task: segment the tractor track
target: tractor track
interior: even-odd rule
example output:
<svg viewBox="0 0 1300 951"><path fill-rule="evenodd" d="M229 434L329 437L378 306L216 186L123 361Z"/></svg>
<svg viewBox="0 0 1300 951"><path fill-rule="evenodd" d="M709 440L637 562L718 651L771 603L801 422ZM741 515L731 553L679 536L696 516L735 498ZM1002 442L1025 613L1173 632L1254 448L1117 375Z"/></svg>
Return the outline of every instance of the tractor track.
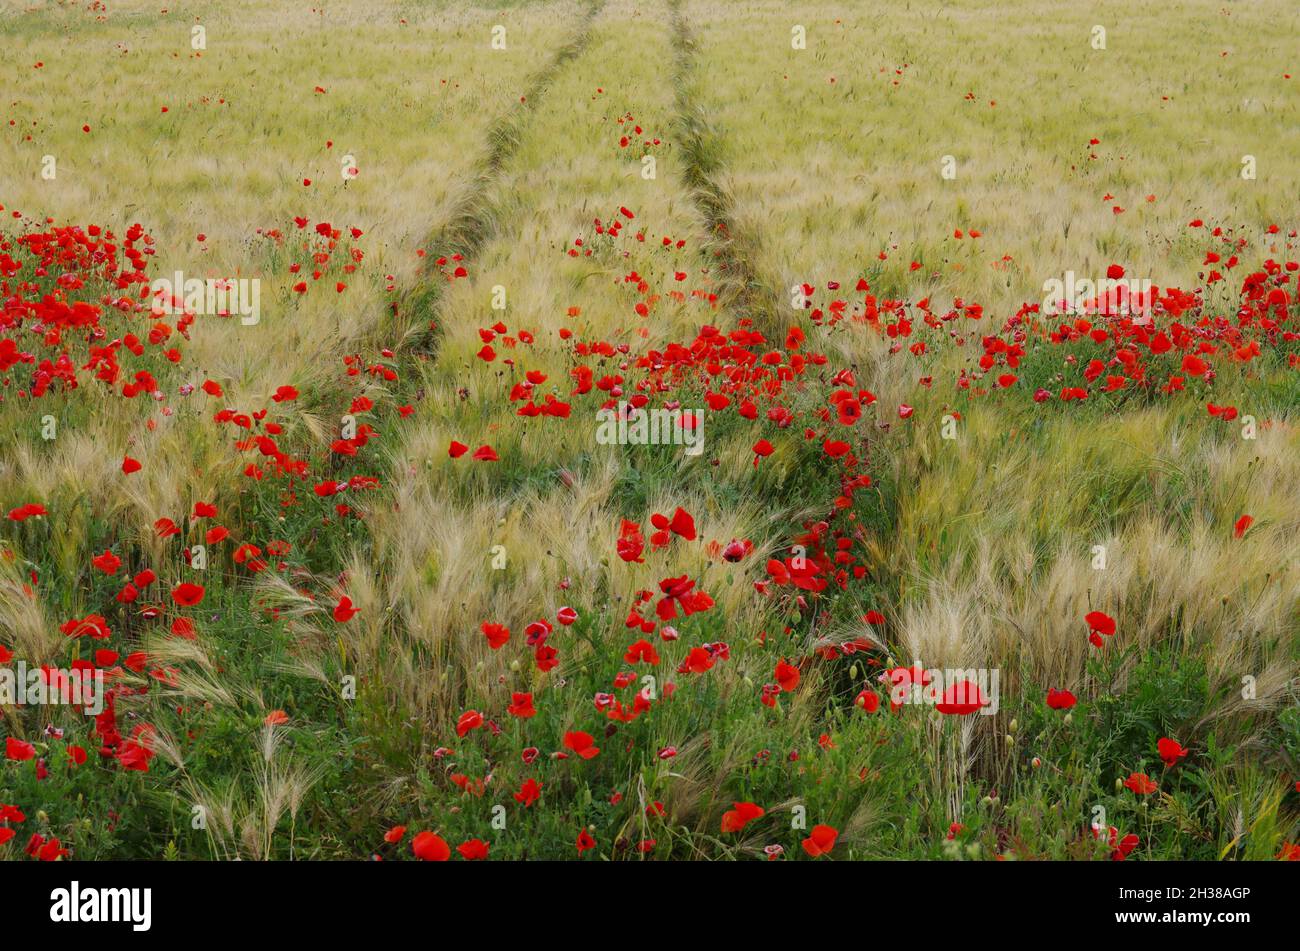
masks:
<svg viewBox="0 0 1300 951"><path fill-rule="evenodd" d="M755 263L761 246L760 235L738 227L734 215L734 199L722 180L722 164L718 155L720 138L709 122L693 91L697 49L681 0L669 0L675 59L672 79L676 102L676 122L684 158L683 182L706 226L709 237L706 251L716 263L719 281L718 294L720 302L734 309L740 316L750 318L763 333L779 336L784 333L783 322L779 314L780 300L774 283L761 273Z"/></svg>
<svg viewBox="0 0 1300 951"><path fill-rule="evenodd" d="M402 295L393 315L403 348L413 356L426 357L436 352L440 331L438 320L445 283L434 262L440 257L460 254L464 264L474 263L488 242L498 233L500 224L492 195L521 142L527 122L560 72L589 46L593 25L604 6L604 0L590 0L571 38L557 50L549 63L531 77L519 102L493 123L487 134L487 149L462 187L462 195L445 222L431 234L424 245L432 250L420 279ZM384 330L391 335L395 325L391 323Z"/></svg>

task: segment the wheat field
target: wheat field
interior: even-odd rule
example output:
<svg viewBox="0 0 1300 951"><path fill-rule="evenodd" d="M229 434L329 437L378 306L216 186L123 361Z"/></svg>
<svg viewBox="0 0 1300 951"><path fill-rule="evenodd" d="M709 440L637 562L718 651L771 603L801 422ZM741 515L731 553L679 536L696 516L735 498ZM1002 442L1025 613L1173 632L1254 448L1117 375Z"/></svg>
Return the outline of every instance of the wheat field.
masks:
<svg viewBox="0 0 1300 951"><path fill-rule="evenodd" d="M1300 64L1283 1L1061 7L1036 0L917 2L876 10L815 0L542 0L530 3L159 3L12 0L0 14L0 639L0 855L7 859L1256 860L1300 859Z"/></svg>

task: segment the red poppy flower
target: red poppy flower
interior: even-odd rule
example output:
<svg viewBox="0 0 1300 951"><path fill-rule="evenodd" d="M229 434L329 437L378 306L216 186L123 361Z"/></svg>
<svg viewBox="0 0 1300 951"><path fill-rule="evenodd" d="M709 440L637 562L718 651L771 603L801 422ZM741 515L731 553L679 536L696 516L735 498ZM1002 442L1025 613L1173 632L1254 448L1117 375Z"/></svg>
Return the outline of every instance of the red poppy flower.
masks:
<svg viewBox="0 0 1300 951"><path fill-rule="evenodd" d="M638 524L627 520L623 520L616 548L620 559L626 562L643 563L641 555L644 549L644 540Z"/></svg>
<svg viewBox="0 0 1300 951"><path fill-rule="evenodd" d="M1157 750L1160 757L1167 767L1172 767L1189 752L1176 741L1169 738L1160 738L1157 744Z"/></svg>
<svg viewBox="0 0 1300 951"><path fill-rule="evenodd" d="M55 861L62 857L66 857L70 854L67 849L62 847L60 841L57 837L53 837L44 843L38 851L38 857L40 861Z"/></svg>
<svg viewBox="0 0 1300 951"><path fill-rule="evenodd" d="M1138 795L1146 795L1154 792L1158 788L1156 783L1149 778L1146 774L1134 772L1124 781L1123 785Z"/></svg>
<svg viewBox="0 0 1300 951"><path fill-rule="evenodd" d="M351 599L346 595L342 595L332 611L333 619L338 623L345 623L349 621L359 613L359 609L355 608Z"/></svg>
<svg viewBox="0 0 1300 951"><path fill-rule="evenodd" d="M1064 690L1048 689L1046 704L1052 709L1059 710L1069 709L1076 705L1077 701L1075 697L1070 691Z"/></svg>
<svg viewBox="0 0 1300 951"><path fill-rule="evenodd" d="M599 754L600 749L594 745L594 738L589 734L579 731L565 733L563 743L564 747L572 751L585 761L591 759Z"/></svg>
<svg viewBox="0 0 1300 951"><path fill-rule="evenodd" d="M473 730L477 729L482 726L484 719L480 712L473 710L469 710L462 713L458 719L456 730L458 736L463 737Z"/></svg>
<svg viewBox="0 0 1300 951"><path fill-rule="evenodd" d="M670 520L661 514L655 513L650 520L655 527L665 534L670 532L690 541L696 538L696 526L692 516L679 506Z"/></svg>
<svg viewBox="0 0 1300 951"><path fill-rule="evenodd" d="M71 637L79 637L87 635L95 639L107 639L112 633L103 615L91 614L82 619L72 619L60 626L60 631L64 634Z"/></svg>
<svg viewBox="0 0 1300 951"><path fill-rule="evenodd" d="M183 582L172 589L171 595L174 602L178 605L185 607L192 607L201 603L205 595L205 587L189 582Z"/></svg>
<svg viewBox="0 0 1300 951"><path fill-rule="evenodd" d="M948 686L944 691L941 698L935 705L935 709L942 714L963 716L975 713L989 702L983 695L977 684L968 680L962 680Z"/></svg>
<svg viewBox="0 0 1300 951"><path fill-rule="evenodd" d="M512 795L514 799L522 804L526 808L531 807L540 797L541 784L536 780L531 778L526 780L522 783L519 791Z"/></svg>
<svg viewBox="0 0 1300 951"><path fill-rule="evenodd" d="M652 665L660 664L660 658L653 644L645 639L640 639L629 646L624 656L624 662L631 664L642 662Z"/></svg>
<svg viewBox="0 0 1300 951"><path fill-rule="evenodd" d="M809 837L802 840L802 846L807 853L814 858L827 854L833 849L838 837L838 830L828 825L815 825L811 831Z"/></svg>
<svg viewBox="0 0 1300 951"><path fill-rule="evenodd" d="M446 841L436 834L429 831L424 831L417 834L412 841L412 850L416 857L424 861L446 861L450 859L451 851Z"/></svg>
<svg viewBox="0 0 1300 951"><path fill-rule="evenodd" d="M502 624L491 622L484 622L481 626L481 631L485 636L491 649L498 650L508 641L510 634L509 628Z"/></svg>
<svg viewBox="0 0 1300 951"><path fill-rule="evenodd" d="M774 678L780 686L782 691L791 692L798 686L801 676L798 668L788 663L785 659L780 659L776 665Z"/></svg>
<svg viewBox="0 0 1300 951"><path fill-rule="evenodd" d="M8 759L18 761L24 761L34 759L36 751L32 743L20 740L13 737L6 737L6 755Z"/></svg>
<svg viewBox="0 0 1300 951"><path fill-rule="evenodd" d="M485 860L488 858L489 846L485 841L476 838L468 840L457 847L457 851L465 860Z"/></svg>
<svg viewBox="0 0 1300 951"><path fill-rule="evenodd" d="M8 514L9 519L16 522L21 522L33 517L44 516L48 514L46 508L42 505L35 503L29 503L12 509Z"/></svg>
<svg viewBox="0 0 1300 951"><path fill-rule="evenodd" d="M1102 612L1098 611L1093 611L1085 615L1085 620L1091 632L1095 632L1109 636L1115 635L1116 627L1116 623L1113 618Z"/></svg>
<svg viewBox="0 0 1300 951"><path fill-rule="evenodd" d="M750 822L764 815L766 810L751 802L733 802L733 808L724 813L721 820L721 832L726 833L741 831Z"/></svg>
<svg viewBox="0 0 1300 951"><path fill-rule="evenodd" d="M92 563L96 569L108 575L112 575L116 573L121 566L122 561L109 550L105 550L103 553L92 558Z"/></svg>
<svg viewBox="0 0 1300 951"><path fill-rule="evenodd" d="M512 702L507 708L507 712L513 716L521 718L530 718L536 715L536 710L533 705L533 697L531 693L512 693Z"/></svg>

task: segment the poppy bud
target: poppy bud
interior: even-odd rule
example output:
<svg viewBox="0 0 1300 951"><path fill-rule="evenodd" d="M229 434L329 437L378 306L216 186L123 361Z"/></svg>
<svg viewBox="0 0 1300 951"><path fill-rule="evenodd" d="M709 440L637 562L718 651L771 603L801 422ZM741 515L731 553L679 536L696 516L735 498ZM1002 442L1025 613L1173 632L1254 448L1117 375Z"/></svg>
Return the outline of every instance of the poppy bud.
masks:
<svg viewBox="0 0 1300 951"><path fill-rule="evenodd" d="M1068 714L1063 718L1064 725L1070 725L1072 722L1072 714Z"/></svg>
<svg viewBox="0 0 1300 951"><path fill-rule="evenodd" d="M1115 789L1117 793L1122 791L1123 787L1123 781L1121 778L1117 777L1115 781Z"/></svg>
<svg viewBox="0 0 1300 951"><path fill-rule="evenodd" d="M1012 745L1015 741L1013 735L1007 734L1004 738L1005 743L1008 745Z"/></svg>
<svg viewBox="0 0 1300 951"><path fill-rule="evenodd" d="M1009 733L1014 734L1018 731L1018 720L1014 717L1010 722L1008 729Z"/></svg>
<svg viewBox="0 0 1300 951"><path fill-rule="evenodd" d="M1036 769L1040 767L1042 760L1038 757L1033 757L1031 761L1031 765Z"/></svg>

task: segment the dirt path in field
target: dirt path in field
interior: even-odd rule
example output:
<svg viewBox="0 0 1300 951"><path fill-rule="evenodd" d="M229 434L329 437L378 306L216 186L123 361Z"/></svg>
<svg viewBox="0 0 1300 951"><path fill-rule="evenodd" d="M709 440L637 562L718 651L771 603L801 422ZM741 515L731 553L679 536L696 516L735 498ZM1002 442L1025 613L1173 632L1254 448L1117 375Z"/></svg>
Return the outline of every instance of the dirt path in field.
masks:
<svg viewBox="0 0 1300 951"><path fill-rule="evenodd" d="M461 197L447 220L435 229L424 244L434 252L426 259L424 274L403 297L395 314L404 348L425 356L435 351L438 334L437 320L445 282L434 263L439 257L460 254L466 264L474 261L498 229L498 217L491 196L505 169L517 150L526 124L549 88L565 66L581 55L590 42L592 28L604 5L604 0L589 0L585 10L568 41L558 49L550 62L531 77L519 102L492 125L487 134L487 150L463 185Z"/></svg>
<svg viewBox="0 0 1300 951"><path fill-rule="evenodd" d="M784 335L784 327L779 312L778 284L760 273L755 263L762 238L751 230L739 228L735 222L733 197L724 185L718 139L694 93L697 49L681 0L669 0L675 56L673 78L676 100L676 120L685 161L683 179L709 234L709 245L706 251L716 263L719 299L743 317L751 318L757 328L770 336Z"/></svg>

